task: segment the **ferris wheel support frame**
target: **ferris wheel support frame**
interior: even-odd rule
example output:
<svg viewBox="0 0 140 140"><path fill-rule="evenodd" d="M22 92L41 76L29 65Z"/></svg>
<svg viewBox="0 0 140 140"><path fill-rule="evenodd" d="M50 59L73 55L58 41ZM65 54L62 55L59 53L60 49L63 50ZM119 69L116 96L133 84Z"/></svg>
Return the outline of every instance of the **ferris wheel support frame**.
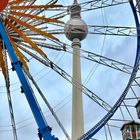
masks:
<svg viewBox="0 0 140 140"><path fill-rule="evenodd" d="M56 138L55 137L51 135L51 128L48 126L46 121L41 110L37 101L35 98L33 91L31 88L31 87L22 69L22 65L13 49L9 39L6 31L4 27L1 18L0 20L0 34L2 38L3 39L7 50L11 60L12 65L17 74L21 84L27 100L29 104L35 119L37 124L39 128L39 132L42 136L44 140L54 140L58 139Z"/></svg>

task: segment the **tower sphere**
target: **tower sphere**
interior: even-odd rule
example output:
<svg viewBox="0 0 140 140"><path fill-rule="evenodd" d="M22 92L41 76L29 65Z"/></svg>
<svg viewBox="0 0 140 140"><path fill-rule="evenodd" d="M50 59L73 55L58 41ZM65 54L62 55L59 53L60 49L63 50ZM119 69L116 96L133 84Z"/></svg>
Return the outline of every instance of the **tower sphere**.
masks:
<svg viewBox="0 0 140 140"><path fill-rule="evenodd" d="M86 38L88 31L86 23L79 17L75 17L71 18L65 25L65 29L64 27L66 37L71 41L75 38L77 38L81 41Z"/></svg>
<svg viewBox="0 0 140 140"><path fill-rule="evenodd" d="M8 3L8 0L0 0L0 12L2 12L6 7Z"/></svg>

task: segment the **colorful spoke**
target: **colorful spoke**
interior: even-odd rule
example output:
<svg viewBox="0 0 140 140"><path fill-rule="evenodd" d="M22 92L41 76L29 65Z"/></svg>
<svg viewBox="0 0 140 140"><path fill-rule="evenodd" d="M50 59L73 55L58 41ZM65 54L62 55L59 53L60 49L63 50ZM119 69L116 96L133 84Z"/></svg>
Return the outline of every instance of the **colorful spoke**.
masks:
<svg viewBox="0 0 140 140"><path fill-rule="evenodd" d="M57 4L58 0L48 0L45 4L45 0L0 0L0 67L2 83L0 93L7 93L7 106L9 110L8 115L8 127L13 140L17 140L24 135L21 130L26 129L27 132L31 120L34 118L36 122L33 132L29 132L25 139L33 139L37 138L45 140L57 140L57 137L62 140L66 139L71 140L83 140L98 139L115 140L118 133L114 128L122 131L122 137L126 136L127 125L134 126L138 126L136 130L140 128L140 124L136 122L140 116L139 110L140 106L140 98L139 94L140 80L140 30L139 25L140 5L138 0L84 0L72 0L71 6L69 1L65 0ZM24 97L25 94L25 102L28 102L32 117L28 120L29 114L21 116L18 123L17 115L19 113L16 108L26 112L24 105L24 98L21 99L21 107L15 107L17 96ZM72 95L67 103L63 102L68 94ZM67 117L71 116L65 123L72 123L65 125L64 115ZM66 104L72 101L72 111L70 106L66 107ZM129 18L133 19L134 21L126 23ZM23 94L12 94L16 91ZM65 112L60 114L61 108ZM120 133L116 140L120 139ZM67 4L64 7L61 3ZM16 83L11 83L16 79ZM53 96L53 92L58 94ZM69 114L65 114L66 109ZM0 133L1 131L1 121L0 123ZM136 134L131 136L136 138ZM22 119L27 116L26 120ZM15 76L13 71L16 71ZM71 127L71 137L70 134L70 129ZM49 96L53 101L48 98ZM140 131L138 133L140 137ZM134 107L136 112L134 112Z"/></svg>
<svg viewBox="0 0 140 140"><path fill-rule="evenodd" d="M28 69L27 63L22 54L18 48L18 47L16 44L24 41L30 45L33 49L43 57L46 58L47 56L40 47L38 47L34 41L33 33L37 35L36 39L45 40L48 38L53 39L51 40L59 41L57 38L49 33L46 32L45 28L47 29L48 28L46 25L46 24L53 23L60 24L64 24L64 22L54 18L47 18L42 15L43 11L48 9L59 8L64 6L58 4L52 3L48 5L37 5L36 6L35 1L13 0L9 0L9 2L5 0L4 1L1 7L0 11L2 11L1 14L2 17L1 17L5 25L6 30L12 45L19 59L26 69ZM4 75L5 75L5 71L4 62L1 54L1 67ZM44 25L47 27L43 28L40 26ZM28 33L25 32L29 31L28 32Z"/></svg>
<svg viewBox="0 0 140 140"><path fill-rule="evenodd" d="M36 5L36 0L31 1L29 0L3 0L5 1L0 0L0 68L4 77L5 81L6 89L8 100L12 127L14 140L18 140L17 132L16 129L16 125L12 103L12 100L10 88L10 79L9 75L8 66L7 56L9 55L10 60L12 64L12 69L16 71L22 86L21 88L25 94L27 100L29 104L33 114L38 126L38 130L40 134L44 140L55 140L56 138L51 134L51 130L47 124L39 105L38 102L34 96L34 93L30 85L27 80L27 74L30 68L28 65L29 60L26 56L25 51L20 51L19 44L28 49L35 52L35 53L40 55L45 62L47 59L47 55L42 49L35 41L39 40L45 42L49 39L59 42L59 39L52 35L48 33L46 29L48 24L65 24L58 19L52 18L48 18L43 16L43 12L48 9L59 8L64 6L55 4L56 2L52 1L49 5ZM69 136L56 115L54 115L57 122L62 129L65 134L69 139ZM44 96L44 99L51 110L53 115L54 113L51 107L47 101ZM33 33L37 35L35 37ZM38 87L36 83L36 87Z"/></svg>

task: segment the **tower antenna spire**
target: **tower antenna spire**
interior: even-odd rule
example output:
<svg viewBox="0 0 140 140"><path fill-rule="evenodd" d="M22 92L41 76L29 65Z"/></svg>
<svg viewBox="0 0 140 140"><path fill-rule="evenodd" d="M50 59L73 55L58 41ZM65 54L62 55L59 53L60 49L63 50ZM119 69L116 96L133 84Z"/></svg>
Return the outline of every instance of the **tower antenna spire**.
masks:
<svg viewBox="0 0 140 140"><path fill-rule="evenodd" d="M76 0L74 0L73 4L78 4L78 1Z"/></svg>

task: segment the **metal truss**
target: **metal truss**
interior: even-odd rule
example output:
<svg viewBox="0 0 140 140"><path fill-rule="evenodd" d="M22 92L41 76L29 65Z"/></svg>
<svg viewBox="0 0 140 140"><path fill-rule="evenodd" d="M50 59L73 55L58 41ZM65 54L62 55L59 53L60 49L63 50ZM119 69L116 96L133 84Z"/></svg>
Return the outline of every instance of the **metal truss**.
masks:
<svg viewBox="0 0 140 140"><path fill-rule="evenodd" d="M112 26L102 26L92 25L94 26L90 25L88 26L89 30L89 34L96 34L107 35L111 35L126 36L137 36L137 34L136 27L126 27Z"/></svg>
<svg viewBox="0 0 140 140"><path fill-rule="evenodd" d="M101 55L88 51L81 49L80 50L80 57L84 59L86 59L90 61L92 61L105 66L112 68L116 70L118 70L128 74L132 74L131 73L133 69L133 66L131 66L127 64L111 59L107 57L105 57ZM64 51L72 54L73 52L72 47L70 45L62 43L60 44L55 45L42 42L35 41L37 42L35 43L39 46L54 50L59 51ZM24 46L29 48L29 46L27 45ZM22 44L23 46L25 45L23 44Z"/></svg>
<svg viewBox="0 0 140 140"><path fill-rule="evenodd" d="M123 36L131 36L135 37L137 36L136 27L127 27L115 26L111 26L107 25L109 26L94 25L88 25L88 34L93 34L104 35L108 35ZM47 32L51 34L64 34L64 29L58 29L54 30L48 30ZM80 33L82 32L75 29L71 29L71 32L74 33Z"/></svg>
<svg viewBox="0 0 140 140"><path fill-rule="evenodd" d="M94 0L90 1L81 3L80 4L82 8L81 12L83 12L97 9L102 8L114 6L126 3L128 3L128 1L126 0Z"/></svg>
<svg viewBox="0 0 140 140"><path fill-rule="evenodd" d="M83 50L79 51L81 52L81 57L89 60L103 65L117 70L121 71L125 73L131 74L131 73L133 69L133 67L124 63L111 59L97 54Z"/></svg>
<svg viewBox="0 0 140 140"><path fill-rule="evenodd" d="M37 84L33 77L30 73L30 72L25 69L24 70L25 72L28 77L32 82L38 91L43 100L47 106L51 113L55 119L57 123L65 135L68 140L70 140L70 138L66 130L61 122L54 111L50 104L44 95L42 91Z"/></svg>
<svg viewBox="0 0 140 140"><path fill-rule="evenodd" d="M82 9L81 12L89 11L98 9L103 8L111 7L114 6L124 4L129 2L126 0L92 0L91 2L91 0L86 2L80 3L78 4L80 5ZM55 9L58 10L64 10L64 11L60 13L53 16L51 17L56 18L61 18L66 16L69 15L69 11L67 14L67 9L69 6L65 7L64 7L60 9Z"/></svg>
<svg viewBox="0 0 140 140"><path fill-rule="evenodd" d="M69 82L72 83L72 77L65 71L51 61L47 58L45 59L47 60L45 60L31 52L21 46L19 46L19 48L34 58L38 61L45 65L45 66L49 67L65 79ZM94 101L100 106L107 111L109 111L111 108L111 106L105 101L98 96L89 89L83 85L79 85L82 86L82 92L86 95L91 99ZM77 84L81 84L76 81L75 82Z"/></svg>

